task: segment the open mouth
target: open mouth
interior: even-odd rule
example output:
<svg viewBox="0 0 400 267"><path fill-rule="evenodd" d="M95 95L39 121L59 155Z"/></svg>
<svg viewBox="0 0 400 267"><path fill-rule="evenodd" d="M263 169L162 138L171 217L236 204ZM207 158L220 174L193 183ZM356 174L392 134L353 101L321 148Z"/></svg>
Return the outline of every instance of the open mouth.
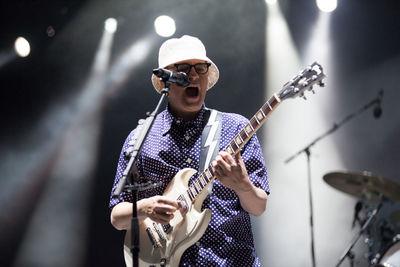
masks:
<svg viewBox="0 0 400 267"><path fill-rule="evenodd" d="M199 94L199 89L196 87L187 87L185 90L186 95L190 97L197 97Z"/></svg>

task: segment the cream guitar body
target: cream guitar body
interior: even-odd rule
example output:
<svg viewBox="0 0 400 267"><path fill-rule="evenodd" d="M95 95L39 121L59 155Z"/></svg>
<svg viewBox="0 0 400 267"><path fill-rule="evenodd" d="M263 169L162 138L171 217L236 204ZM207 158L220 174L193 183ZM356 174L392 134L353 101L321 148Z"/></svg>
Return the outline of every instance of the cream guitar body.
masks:
<svg viewBox="0 0 400 267"><path fill-rule="evenodd" d="M179 199L186 203L187 207L187 211L183 216L179 210L175 212L174 217L167 226L155 222L148 218L139 225L140 237L139 267L149 266L178 266L181 257L185 250L199 240L207 228L211 217L211 211L208 209L201 211L202 204L207 195L206 190L199 194L192 204L187 193L188 187L188 182L191 176L197 172L193 169L187 168L178 172L165 190L163 195L173 200ZM131 234L128 230L125 235L124 250L125 261L127 266L132 266L132 255L130 250L131 238Z"/></svg>

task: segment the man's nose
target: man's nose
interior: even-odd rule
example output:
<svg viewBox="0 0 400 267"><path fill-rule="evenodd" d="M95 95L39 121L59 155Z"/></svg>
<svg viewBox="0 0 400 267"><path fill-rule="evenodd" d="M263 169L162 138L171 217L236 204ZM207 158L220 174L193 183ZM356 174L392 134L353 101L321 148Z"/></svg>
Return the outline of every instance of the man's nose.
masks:
<svg viewBox="0 0 400 267"><path fill-rule="evenodd" d="M189 77L191 81L195 79L198 79L199 77L199 76L194 67L192 67L189 73Z"/></svg>

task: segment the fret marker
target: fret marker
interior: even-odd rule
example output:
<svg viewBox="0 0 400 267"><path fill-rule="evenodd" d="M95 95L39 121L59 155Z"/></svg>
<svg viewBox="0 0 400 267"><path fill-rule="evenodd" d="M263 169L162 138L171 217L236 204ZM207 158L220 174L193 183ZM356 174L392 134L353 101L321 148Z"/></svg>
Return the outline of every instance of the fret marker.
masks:
<svg viewBox="0 0 400 267"><path fill-rule="evenodd" d="M245 128L246 131L249 135L252 131L252 129L250 125L248 124Z"/></svg>
<svg viewBox="0 0 400 267"><path fill-rule="evenodd" d="M242 141L239 135L238 137L237 135L236 140L236 142L239 146L242 142Z"/></svg>
<svg viewBox="0 0 400 267"><path fill-rule="evenodd" d="M261 112L261 111L257 113L257 118L260 122L264 117L263 114Z"/></svg>

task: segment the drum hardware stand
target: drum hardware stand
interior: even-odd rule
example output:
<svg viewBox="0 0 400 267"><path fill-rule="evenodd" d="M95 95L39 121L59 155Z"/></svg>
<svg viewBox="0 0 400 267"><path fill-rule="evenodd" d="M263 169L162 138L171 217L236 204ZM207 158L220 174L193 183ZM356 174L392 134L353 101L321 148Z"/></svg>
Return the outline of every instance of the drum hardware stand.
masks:
<svg viewBox="0 0 400 267"><path fill-rule="evenodd" d="M310 216L311 242L311 246L312 266L316 267L315 257L314 240L313 210L312 199L311 175L310 148L314 145L319 141L331 134L340 128L344 124L363 112L369 108L376 105L380 105L383 95L383 89L381 89L378 94L378 96L354 112L345 117L343 120L338 123L334 123L333 127L329 130L315 139L307 146L285 160L285 165L291 161L298 156L303 153L305 153L307 157L308 186L309 192Z"/></svg>
<svg viewBox="0 0 400 267"><path fill-rule="evenodd" d="M372 211L370 216L365 222L362 227L357 234L353 239L348 247L343 254L336 266L337 267L339 267L346 257L349 257L351 266L354 266L354 255L352 251L351 251L354 246L358 240L364 232L372 220L374 218L381 208L383 205L381 201L376 208Z"/></svg>
<svg viewBox="0 0 400 267"><path fill-rule="evenodd" d="M154 122L155 117L162 111L162 107L165 107L168 101L169 89L171 82L164 80L165 87L161 92L161 97L154 111L144 120L139 121L139 124L137 128L138 134L135 133L133 148L128 150L125 156L129 158L129 160L121 178L113 194L113 197L118 197L122 191L126 191L131 192L133 198L131 228L131 245L130 249L132 254L133 261L132 262L133 267L139 267L138 259L139 257L139 223L137 215L137 199L138 191L140 191L156 187L161 185L161 182L154 184L150 182L146 183L138 184L139 176L136 169L136 163L137 157L140 153L144 142Z"/></svg>
<svg viewBox="0 0 400 267"><path fill-rule="evenodd" d="M382 252L378 252L375 256L371 261L371 265L372 263L373 265L374 266L379 263L380 259L385 256L385 254L386 252L382 254L380 253ZM392 243L394 243L400 240L400 234L398 234L392 238ZM387 266L391 266L393 265L389 265ZM386 248L388 249L391 247ZM380 264L379 266L381 266ZM384 266L386 266L385 264Z"/></svg>

